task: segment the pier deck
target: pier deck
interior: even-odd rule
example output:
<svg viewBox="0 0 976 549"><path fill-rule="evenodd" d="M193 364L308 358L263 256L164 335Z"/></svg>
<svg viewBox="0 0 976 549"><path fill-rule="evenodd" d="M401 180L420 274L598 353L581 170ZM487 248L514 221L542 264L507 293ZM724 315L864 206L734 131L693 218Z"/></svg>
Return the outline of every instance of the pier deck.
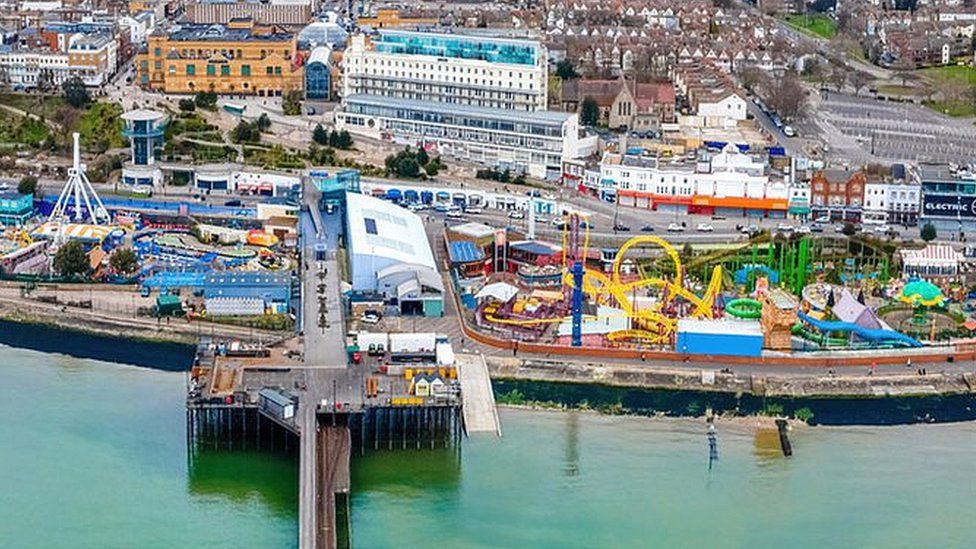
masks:
<svg viewBox="0 0 976 549"><path fill-rule="evenodd" d="M463 399L463 414L465 430L468 434L475 433L494 433L501 437L501 429L487 366L483 355L463 354L457 354L456 361Z"/></svg>

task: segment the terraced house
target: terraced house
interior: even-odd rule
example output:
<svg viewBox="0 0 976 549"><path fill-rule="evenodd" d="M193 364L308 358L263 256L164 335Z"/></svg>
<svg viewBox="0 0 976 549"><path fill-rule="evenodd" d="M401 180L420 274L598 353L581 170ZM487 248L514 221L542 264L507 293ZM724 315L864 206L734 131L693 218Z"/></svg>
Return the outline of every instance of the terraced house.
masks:
<svg viewBox="0 0 976 549"><path fill-rule="evenodd" d="M202 91L212 91L222 94L237 94L273 97L292 89L301 89L303 85L303 70L296 54L296 36L275 26L257 27L249 20L238 20L226 25L180 25L169 30L158 31L149 37L147 47L137 58L138 82L144 87L169 93L190 94Z"/></svg>

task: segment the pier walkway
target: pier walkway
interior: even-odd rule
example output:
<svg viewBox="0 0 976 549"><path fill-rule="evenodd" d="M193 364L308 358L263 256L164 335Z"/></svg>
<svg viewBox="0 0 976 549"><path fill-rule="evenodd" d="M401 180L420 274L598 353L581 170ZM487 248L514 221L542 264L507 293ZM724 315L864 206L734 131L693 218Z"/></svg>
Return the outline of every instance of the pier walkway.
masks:
<svg viewBox="0 0 976 549"><path fill-rule="evenodd" d="M487 365L483 355L465 354L459 354L455 356L463 399L463 414L465 430L468 434L475 433L494 433L501 437L501 428L498 416Z"/></svg>

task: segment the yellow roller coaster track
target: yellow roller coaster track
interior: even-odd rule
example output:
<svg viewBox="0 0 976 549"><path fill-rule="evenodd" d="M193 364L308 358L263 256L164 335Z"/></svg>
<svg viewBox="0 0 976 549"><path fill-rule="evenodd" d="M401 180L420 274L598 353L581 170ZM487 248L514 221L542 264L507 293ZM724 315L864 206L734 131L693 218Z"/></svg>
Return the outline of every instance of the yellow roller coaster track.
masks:
<svg viewBox="0 0 976 549"><path fill-rule="evenodd" d="M597 270L584 269L582 290L597 303L607 303L610 297L631 321L642 327L654 327L650 329L631 329L608 333L609 341L636 340L658 343L668 341L676 328L677 320L662 313L659 309L676 297L680 297L694 306L691 316L699 318L710 318L715 298L721 289L722 271L720 266L714 267L711 279L703 296L699 297L684 287L684 271L679 255L669 242L656 236L644 235L631 238L619 248L609 276ZM627 283L621 280L620 270L626 254L632 247L649 244L660 247L675 265L675 278L671 281L656 277L650 277ZM559 323L563 322L564 318L510 319L496 317L497 307L491 307L485 310L485 317L488 321L505 325L526 326ZM642 309L635 308L629 294L646 287L654 287L661 291L664 298L660 304L652 308ZM563 284L571 289L574 285L573 276L567 264L566 245L568 241L567 233L564 229L563 240ZM589 231L587 228L584 239L584 258L589 244ZM586 320L597 318L587 315Z"/></svg>

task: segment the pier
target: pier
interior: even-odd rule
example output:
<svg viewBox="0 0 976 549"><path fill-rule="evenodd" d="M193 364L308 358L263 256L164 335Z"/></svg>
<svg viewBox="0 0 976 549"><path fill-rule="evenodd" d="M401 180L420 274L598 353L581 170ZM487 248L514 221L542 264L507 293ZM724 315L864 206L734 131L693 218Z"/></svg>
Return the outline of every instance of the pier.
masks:
<svg viewBox="0 0 976 549"><path fill-rule="evenodd" d="M299 548L323 548L348 547L350 542L349 519L350 463L354 456L377 450L406 450L437 447L459 448L465 425L459 393L437 398L402 397L408 386L403 376L375 375L368 364L308 365L302 360L272 365L249 365L246 358L222 356L211 342L202 342L187 384L187 441L189 462L200 449L227 451L258 449L292 453L299 459ZM495 416L481 404L478 418Z"/></svg>

